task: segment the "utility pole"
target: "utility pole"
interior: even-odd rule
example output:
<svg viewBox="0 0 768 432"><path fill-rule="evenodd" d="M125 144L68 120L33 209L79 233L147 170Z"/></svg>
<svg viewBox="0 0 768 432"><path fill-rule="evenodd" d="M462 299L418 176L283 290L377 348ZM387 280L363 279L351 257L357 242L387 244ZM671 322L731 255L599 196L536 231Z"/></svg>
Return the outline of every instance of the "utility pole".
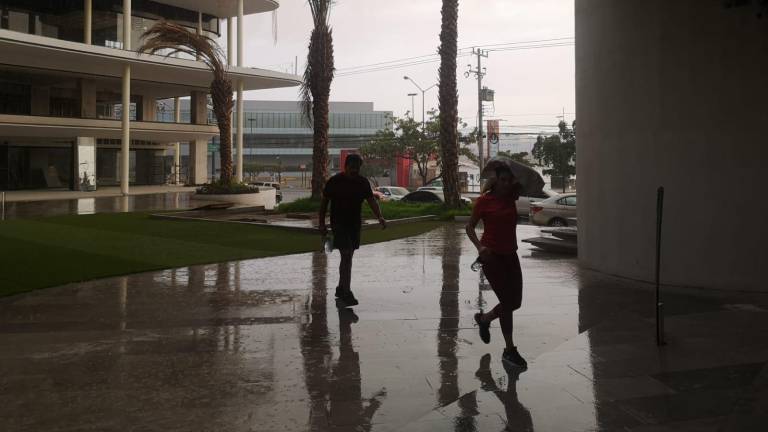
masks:
<svg viewBox="0 0 768 432"><path fill-rule="evenodd" d="M477 69L472 70L472 64L468 65L469 69L465 74L465 78L474 74L478 82L478 138L479 160L479 167L481 174L485 164L485 161L483 149L484 145L483 140L483 107L482 84L482 80L486 73L486 69L482 67L482 63L481 62L483 57L487 58L489 51L480 49L473 48L472 55L477 56Z"/></svg>
<svg viewBox="0 0 768 432"><path fill-rule="evenodd" d="M417 93L409 93L408 96L411 97L412 101L411 119L413 120L414 118L415 112L414 114L415 106L415 102L414 104L415 96L417 96Z"/></svg>

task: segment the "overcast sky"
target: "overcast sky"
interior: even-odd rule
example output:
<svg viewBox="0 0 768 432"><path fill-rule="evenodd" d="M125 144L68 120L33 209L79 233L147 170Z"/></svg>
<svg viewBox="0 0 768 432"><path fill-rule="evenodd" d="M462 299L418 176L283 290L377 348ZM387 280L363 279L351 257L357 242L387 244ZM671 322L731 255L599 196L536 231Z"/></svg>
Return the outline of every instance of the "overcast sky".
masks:
<svg viewBox="0 0 768 432"><path fill-rule="evenodd" d="M439 43L441 0L338 0L331 16L334 40L336 66L340 74L348 68L412 57L435 54ZM546 48L491 52L489 58L482 60L488 71L483 83L496 91L496 100L489 117L505 120L502 124L503 131L512 125L555 124L564 107L569 123L572 119L575 106L574 46ZM574 36L573 0L460 0L459 21L459 47L562 38ZM277 15L277 44L272 41L272 14L253 15L245 18L245 65L292 72L294 59L297 55L300 75L305 62L307 46L312 24L309 10L305 0L281 0ZM373 101L377 110L393 111L398 116L411 109L411 99L407 94L418 90L402 76L408 75L425 88L437 82L439 61L397 69L337 77L332 84L331 101ZM468 63L476 64L476 57L460 57L458 61L459 112L463 120L474 126L477 116L477 84L474 78L464 78ZM247 92L247 99L278 100L297 100L298 88L285 89ZM437 107L437 92L435 88L426 94L426 108ZM421 93L416 100L416 119L421 117Z"/></svg>

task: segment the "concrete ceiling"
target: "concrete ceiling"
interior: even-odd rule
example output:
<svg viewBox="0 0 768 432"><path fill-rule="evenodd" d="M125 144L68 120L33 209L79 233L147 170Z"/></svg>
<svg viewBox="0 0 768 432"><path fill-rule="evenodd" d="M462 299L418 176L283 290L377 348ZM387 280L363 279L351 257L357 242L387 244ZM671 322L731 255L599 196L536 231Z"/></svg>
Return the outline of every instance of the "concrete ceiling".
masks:
<svg viewBox="0 0 768 432"><path fill-rule="evenodd" d="M237 16L237 10L238 0L155 0L156 2L175 6L186 9L198 11L221 18L233 17ZM254 14L272 11L279 7L279 2L276 0L243 0L244 15Z"/></svg>

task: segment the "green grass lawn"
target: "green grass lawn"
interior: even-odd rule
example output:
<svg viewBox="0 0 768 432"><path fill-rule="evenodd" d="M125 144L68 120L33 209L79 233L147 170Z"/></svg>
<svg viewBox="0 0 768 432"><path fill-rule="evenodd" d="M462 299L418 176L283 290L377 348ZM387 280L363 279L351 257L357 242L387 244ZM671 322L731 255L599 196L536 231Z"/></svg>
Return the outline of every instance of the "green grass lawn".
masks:
<svg viewBox="0 0 768 432"><path fill-rule="evenodd" d="M106 277L192 265L305 252L320 250L322 241L318 235L275 228L203 221L175 221L155 219L144 213L104 214L82 216L69 216L0 222L0 297L36 289ZM364 244L386 241L419 234L437 228L439 222L421 222L410 224L393 226L385 230L365 230L361 236Z"/></svg>
<svg viewBox="0 0 768 432"><path fill-rule="evenodd" d="M383 201L379 203L384 217L388 220L421 216L434 215L443 220L452 220L455 215L471 215L471 207L466 207L457 210L453 209L447 209L443 204L413 203L405 203L394 201ZM278 207L278 211L282 213L297 213L318 212L320 203L319 200L314 200L310 198L305 198L290 203L282 204ZM373 214L367 203L364 203L362 207L362 214L364 218L374 218Z"/></svg>

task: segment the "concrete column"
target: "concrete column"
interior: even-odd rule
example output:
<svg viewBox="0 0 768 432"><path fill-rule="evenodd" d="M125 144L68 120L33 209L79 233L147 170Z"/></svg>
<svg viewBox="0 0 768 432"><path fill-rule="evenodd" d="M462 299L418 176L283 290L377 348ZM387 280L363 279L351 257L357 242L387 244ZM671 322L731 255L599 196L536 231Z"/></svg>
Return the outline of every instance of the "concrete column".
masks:
<svg viewBox="0 0 768 432"><path fill-rule="evenodd" d="M191 124L207 124L208 120L207 99L207 93L203 91L192 91L190 101L190 114Z"/></svg>
<svg viewBox="0 0 768 432"><path fill-rule="evenodd" d="M123 49L127 50L131 50L131 17L132 11L131 0L123 0Z"/></svg>
<svg viewBox="0 0 768 432"><path fill-rule="evenodd" d="M97 95L96 84L95 80L83 79L78 80L78 84L80 91L80 103L81 117L86 118L96 118L97 112L96 114Z"/></svg>
<svg viewBox="0 0 768 432"><path fill-rule="evenodd" d="M238 182L242 182L243 178L243 153L244 143L243 145L244 137L243 135L244 131L244 112L243 89L243 81L238 81L237 100L237 118L236 141L236 165L235 180Z"/></svg>
<svg viewBox="0 0 768 432"><path fill-rule="evenodd" d="M141 102L142 108L141 110L142 116L136 120L144 121L156 121L157 113L157 101L154 95L148 94L150 95L142 95Z"/></svg>
<svg viewBox="0 0 768 432"><path fill-rule="evenodd" d="M92 44L92 0L84 0L84 43L89 45Z"/></svg>
<svg viewBox="0 0 768 432"><path fill-rule="evenodd" d="M233 25L234 21L230 16L227 20L227 62L230 66L234 65L233 57L234 55L234 36Z"/></svg>
<svg viewBox="0 0 768 432"><path fill-rule="evenodd" d="M196 33L198 36L202 35L203 31L202 26L202 12L198 11L198 19L197 24ZM196 60L200 61L200 57L199 52L197 56L196 55Z"/></svg>
<svg viewBox="0 0 768 432"><path fill-rule="evenodd" d="M244 40L243 33L244 35L243 15L243 0L238 0L238 8L237 31L237 67L243 67L243 61Z"/></svg>
<svg viewBox="0 0 768 432"><path fill-rule="evenodd" d="M125 196L129 195L130 165L130 107L131 69L129 64L125 64L122 80L122 139L120 165L121 171L121 193ZM130 0L126 0L130 4Z"/></svg>
<svg viewBox="0 0 768 432"><path fill-rule="evenodd" d="M207 182L207 171L208 163L207 159L208 153L208 140L195 140L195 141L190 142L190 182L193 184L202 184Z"/></svg>
<svg viewBox="0 0 768 432"><path fill-rule="evenodd" d="M178 175L181 165L181 160L180 149L181 151L180 143L176 142L174 145L174 161L175 171L177 172L176 183L179 184L181 183L180 177ZM174 100L174 119L175 123L180 123L181 119L180 98L176 97Z"/></svg>

